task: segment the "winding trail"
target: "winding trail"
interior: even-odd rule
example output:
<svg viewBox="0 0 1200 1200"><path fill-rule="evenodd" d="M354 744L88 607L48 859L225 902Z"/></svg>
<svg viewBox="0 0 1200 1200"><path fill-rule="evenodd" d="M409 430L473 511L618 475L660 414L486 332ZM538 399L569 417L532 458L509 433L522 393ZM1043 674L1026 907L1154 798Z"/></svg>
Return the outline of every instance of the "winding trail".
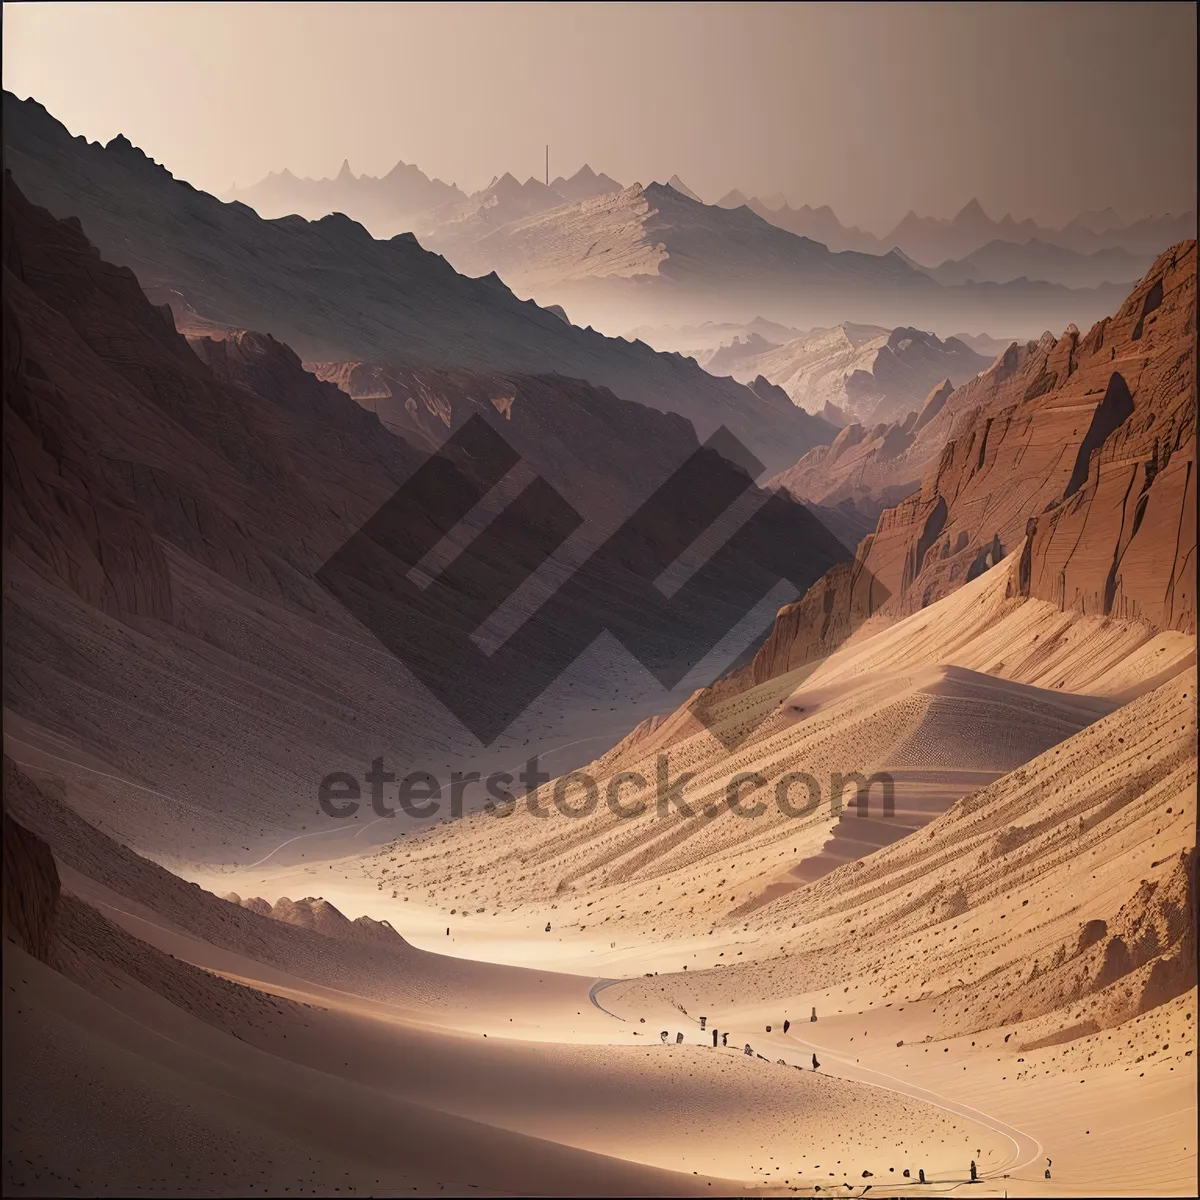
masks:
<svg viewBox="0 0 1200 1200"><path fill-rule="evenodd" d="M1044 1145L1035 1137L972 1106L899 1077L852 1062L834 1049L800 1038L795 1035L751 1033L747 1031L729 1030L735 1041L754 1039L754 1043L769 1045L783 1057L801 1047L805 1059L815 1051L821 1054L821 1071L907 1097L980 1124L1011 1142L1013 1146L1012 1160L980 1175L980 1179L992 1179L1022 1169L1044 1157ZM600 1004L597 995L604 989L630 980L601 979L592 985L588 998L600 1010L621 1020L625 1020ZM838 1066L837 1072L828 1069L831 1064Z"/></svg>
<svg viewBox="0 0 1200 1200"><path fill-rule="evenodd" d="M592 985L589 991L589 999L593 1005L601 1011L619 1020L625 1021L625 1018L605 1008L599 1002L596 997L599 991L614 984L625 981L618 979L601 979Z"/></svg>

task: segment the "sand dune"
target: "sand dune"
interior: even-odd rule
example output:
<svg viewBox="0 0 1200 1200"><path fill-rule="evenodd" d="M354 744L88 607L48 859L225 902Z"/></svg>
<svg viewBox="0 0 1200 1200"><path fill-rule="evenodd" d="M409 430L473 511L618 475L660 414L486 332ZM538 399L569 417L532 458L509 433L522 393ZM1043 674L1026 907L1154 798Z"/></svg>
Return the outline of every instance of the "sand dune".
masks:
<svg viewBox="0 0 1200 1200"><path fill-rule="evenodd" d="M103 148L73 139L35 103L5 98L17 166L63 221L5 189L5 741L3 848L5 1194L952 1194L978 1170L980 1194L1187 1194L1195 1184L1197 1007L1194 242L1165 252L1112 318L1006 351L989 370L892 426L851 427L780 477L789 487L816 486L848 529L879 517L855 561L779 493L703 568L700 554L765 498L741 468L720 469L677 411L739 429L777 469L829 431L761 377L749 389L521 302L494 276L465 280L408 237L381 244L346 218L264 220L184 186L120 137ZM502 218L515 246L590 286L657 271L665 294L698 282L737 297L744 271L828 291L844 268L936 287L897 256L831 255L737 208L706 208L665 187L617 191L584 170L560 194L506 177L459 212L471 229ZM452 797L439 822L385 817L399 789L363 769L399 741L407 768L442 768ZM536 753L559 775L509 806L462 802L463 768L516 772ZM718 680L674 639L692 619L719 638L706 663L731 662L774 610L781 574L795 592L750 663ZM625 517L683 459L711 468L698 495L671 491L643 524ZM353 820L334 821L315 785L343 766L367 786ZM82 231L88 232L215 338L186 339L127 269L104 262ZM578 569L583 551L621 526L614 587ZM315 373L282 341L230 327L239 311L297 339ZM399 511L380 507L416 470L432 488ZM567 524L586 510L592 539L557 558ZM333 588L325 567L346 548L354 572ZM459 553L486 524L500 532L478 555ZM726 487L755 503L707 512ZM497 521L487 503L530 484ZM747 615L735 594L744 583L761 602ZM425 460L456 429L447 458Z"/></svg>

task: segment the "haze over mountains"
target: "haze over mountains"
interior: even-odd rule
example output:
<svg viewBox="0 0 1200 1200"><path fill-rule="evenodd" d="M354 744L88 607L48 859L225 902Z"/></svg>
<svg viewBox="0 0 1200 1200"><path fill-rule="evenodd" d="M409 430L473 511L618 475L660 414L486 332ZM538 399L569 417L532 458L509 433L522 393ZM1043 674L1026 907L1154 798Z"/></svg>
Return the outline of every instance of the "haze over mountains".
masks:
<svg viewBox="0 0 1200 1200"><path fill-rule="evenodd" d="M1185 217L1129 224L1099 208L1052 232L967 207L950 222L907 216L889 246L780 196L704 204L680 181L623 184L589 168L551 183L504 174L472 196L401 163L386 176L299 180L284 171L224 202L179 180L122 136L89 144L34 101L3 95L5 1194L902 1195L970 1189L984 1195L1189 1194L1197 1164L1196 244Z"/></svg>
<svg viewBox="0 0 1200 1200"><path fill-rule="evenodd" d="M384 177L355 176L345 160L336 177L321 179L297 178L288 168L269 174L256 184L244 189L232 188L222 199L245 202L266 218L297 214L314 220L333 212L352 214L380 237L389 237L409 230L431 210L467 198L455 185L426 177L417 166L399 162Z"/></svg>
<svg viewBox="0 0 1200 1200"><path fill-rule="evenodd" d="M299 218L265 221L245 205L223 203L178 181L119 136L106 148L74 138L38 104L4 94L7 161L28 197L59 215L76 215L101 251L134 270L155 302L171 304L182 327L192 332L248 327L272 334L310 361L416 359L434 366L524 372L557 372L613 389L619 395L691 418L704 438L723 423L769 467L781 467L834 431L786 403L762 399L740 384L714 378L687 361L574 326L529 302L520 302L498 278L466 279L407 235L380 242L346 216L333 215L312 224Z"/></svg>
<svg viewBox="0 0 1200 1200"><path fill-rule="evenodd" d="M795 405L821 415L830 404L840 411L839 425L845 425L848 418L868 426L900 419L944 379L948 379L956 386L965 383L990 366L992 361L955 338L942 339L912 328L888 329L845 323L834 328L813 330L781 345L769 346L760 337L760 345L729 346L705 362L706 369L750 383L760 375L783 388Z"/></svg>
<svg viewBox="0 0 1200 1200"><path fill-rule="evenodd" d="M1045 228L1031 219L990 218L974 199L951 219L924 217L910 211L893 229L881 236L841 223L830 206L793 208L782 195L748 198L735 188L712 204L727 211L745 206L774 226L825 245L829 250L884 255L897 248L944 283L1007 282L1021 277L1077 287L1129 282L1139 277L1163 246L1196 234L1196 213L1148 217L1125 223L1112 209L1081 213L1060 229ZM438 180L428 180L416 167L400 163L384 178L355 177L345 162L336 179L299 179L284 169L245 189L232 189L222 198L243 200L269 218L295 212L313 219L340 210L366 226L379 237L410 230L435 239L442 223L461 223L467 215L487 213L490 228L564 204L572 204L625 190L623 185L586 165L570 178L556 177L548 187L532 177L522 184L507 174L470 197ZM666 182L675 192L700 204L701 200L676 174ZM443 235L449 246L464 233L460 227Z"/></svg>

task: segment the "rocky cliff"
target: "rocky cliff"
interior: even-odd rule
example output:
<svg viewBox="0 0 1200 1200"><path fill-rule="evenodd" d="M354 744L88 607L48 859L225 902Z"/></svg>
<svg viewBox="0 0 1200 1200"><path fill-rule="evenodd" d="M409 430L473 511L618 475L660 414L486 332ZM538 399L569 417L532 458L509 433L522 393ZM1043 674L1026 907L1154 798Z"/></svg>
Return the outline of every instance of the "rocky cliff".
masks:
<svg viewBox="0 0 1200 1200"><path fill-rule="evenodd" d="M1023 549L1013 593L1050 600L1066 610L1145 621L1156 628L1195 632L1196 243L1191 240L1164 252L1115 315L1099 322L1082 336L1075 329L1008 352L986 373L954 393L913 442L926 444L941 431L950 434L914 494L880 516L876 531L861 542L855 563L839 565L801 600L781 610L772 634L745 675L759 682L820 656L869 618L888 621L921 608L992 567L1020 545ZM856 433L847 429L821 457L834 460L855 448Z"/></svg>

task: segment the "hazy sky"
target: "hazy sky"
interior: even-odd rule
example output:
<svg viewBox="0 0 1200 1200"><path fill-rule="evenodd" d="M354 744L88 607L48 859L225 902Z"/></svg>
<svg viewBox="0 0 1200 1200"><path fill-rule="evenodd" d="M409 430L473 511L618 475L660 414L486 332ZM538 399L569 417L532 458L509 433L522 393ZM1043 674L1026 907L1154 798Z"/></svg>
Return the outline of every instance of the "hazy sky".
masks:
<svg viewBox="0 0 1200 1200"><path fill-rule="evenodd" d="M949 216L975 195L989 212L1061 223L1081 209L1112 206L1128 217L1193 207L1196 188L1196 10L1194 4L946 5L631 4L627 5L87 4L5 4L4 86L21 96L34 95L74 133L105 141L120 131L179 176L217 194L287 166L300 175L332 175L347 157L356 173L383 174L400 158L471 191L504 171L541 177L545 142L551 144L551 175L574 172L584 161L624 182L665 180L675 172L707 201L736 186L748 194L783 191L793 203L831 204L843 220L883 231L909 210Z"/></svg>

